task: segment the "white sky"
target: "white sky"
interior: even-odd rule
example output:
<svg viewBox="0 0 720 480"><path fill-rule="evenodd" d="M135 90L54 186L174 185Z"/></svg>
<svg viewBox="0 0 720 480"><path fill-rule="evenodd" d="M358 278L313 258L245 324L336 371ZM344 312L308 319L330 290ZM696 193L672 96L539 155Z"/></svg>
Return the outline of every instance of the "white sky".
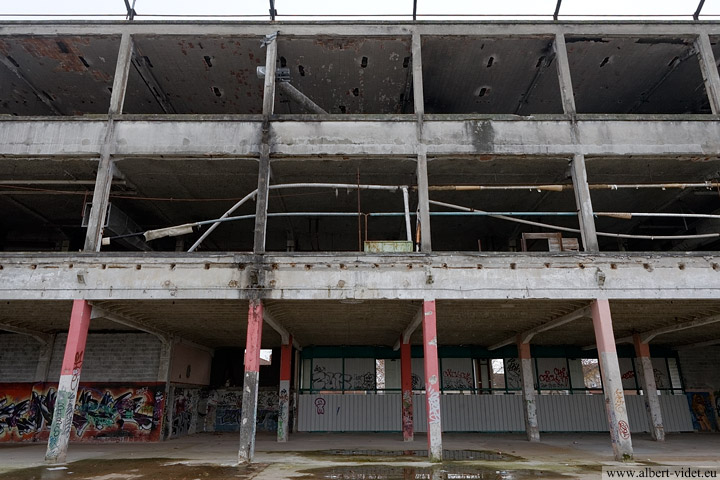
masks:
<svg viewBox="0 0 720 480"><path fill-rule="evenodd" d="M604 0L600 1L578 0L563 0L560 14L568 19L578 19L571 16L614 15L677 15L689 20L700 0ZM275 0L275 6L282 20L293 20L282 15L378 15L403 14L411 17L413 0L364 0L360 2L343 0ZM139 15L138 20L143 20L142 15L268 15L269 0L136 0L135 8ZM550 18L555 8L556 0L509 0L495 1L469 0L418 0L418 14L480 14L517 15L519 19L524 15L545 15ZM68 0L64 1L50 0L3 0L0 5L0 18L14 19L8 15L26 14L41 15L57 14L68 15L88 14L92 15L111 14L121 16L125 14L124 0ZM706 0L702 13L706 17L720 17L720 0ZM159 17L144 17L149 21ZM451 19L448 17L438 17L434 19ZM389 17L398 20L402 18Z"/></svg>

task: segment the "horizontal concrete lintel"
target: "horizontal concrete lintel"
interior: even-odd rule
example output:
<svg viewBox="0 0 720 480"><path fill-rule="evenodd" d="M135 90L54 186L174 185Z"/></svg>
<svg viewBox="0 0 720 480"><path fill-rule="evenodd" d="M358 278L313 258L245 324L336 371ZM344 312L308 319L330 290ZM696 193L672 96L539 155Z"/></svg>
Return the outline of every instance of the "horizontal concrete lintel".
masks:
<svg viewBox="0 0 720 480"><path fill-rule="evenodd" d="M21 255L0 254L0 299L68 299L83 298L92 300L123 299L246 299L258 295L263 298L331 300L344 299L422 299L429 295L438 299L662 299L714 299L720 295L720 265L713 255L637 255L589 254L553 255L494 254L486 255L462 254L428 256L419 254L403 255L362 255L341 253L309 256L268 255L263 258L250 255L221 255L206 257L160 255L156 256ZM254 286L252 270L265 270L265 284Z"/></svg>
<svg viewBox="0 0 720 480"><path fill-rule="evenodd" d="M720 155L720 121L582 120L577 121L577 144L573 140L570 121L566 119L548 120L469 120L425 122L423 134L428 155L571 155L575 153L590 155ZM115 124L116 144L113 150L116 156L258 156L260 148L261 123L250 121L139 121L117 120ZM314 123L296 122L273 122L270 133L271 153L276 156L350 155L365 156L413 156L418 149L414 141L417 126L411 121L371 121L357 122L323 121ZM19 120L15 122L5 122L0 130L0 156L58 156L99 154L106 122L28 121Z"/></svg>
<svg viewBox="0 0 720 480"><path fill-rule="evenodd" d="M577 21L557 22L549 21L553 12L548 12L548 21L489 20L485 21L421 21L417 22L389 21L382 22L372 21L314 21L309 22L287 21L274 22L262 21L136 21L132 22L108 21L79 22L75 21L9 21L0 23L0 36L17 35L118 35L125 33L140 35L217 35L258 37L280 30L282 36L316 36L320 35L343 36L410 36L414 30L423 35L448 35L503 36L514 37L519 36L552 35L559 32L570 35L610 36L614 35L633 36L651 35L656 36L685 37L704 31L712 35L720 33L720 25L716 22L690 22L692 12L688 13L686 21L671 20L663 21Z"/></svg>

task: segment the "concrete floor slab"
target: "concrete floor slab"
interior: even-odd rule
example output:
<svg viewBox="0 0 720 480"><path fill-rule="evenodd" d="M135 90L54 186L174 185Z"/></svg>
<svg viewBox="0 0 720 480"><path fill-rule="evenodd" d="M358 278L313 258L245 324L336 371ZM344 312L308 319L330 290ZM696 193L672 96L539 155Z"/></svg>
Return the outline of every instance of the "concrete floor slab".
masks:
<svg viewBox="0 0 720 480"><path fill-rule="evenodd" d="M258 433L255 462L259 465L248 477L259 480L292 478L305 475L307 470L390 464L420 470L434 466L423 457L411 456L366 456L336 455L329 452L338 450L363 451L386 451L427 450L426 436L417 434L413 442L403 442L401 434L335 434L305 433L291 434L289 443L276 443L274 434ZM500 453L509 457L503 460L452 462L453 468L473 469L501 469L509 471L544 471L570 478L600 478L601 466L621 465L613 460L613 454L607 434L543 434L539 443L528 443L523 434L459 434L445 433L443 447L447 450L473 450ZM157 458L189 464L232 466L236 464L239 441L237 432L217 434L199 434L157 443L135 443L71 444L67 460L70 465L81 460L94 460L100 464L120 459L134 460ZM664 443L655 442L647 435L633 435L636 465L706 466L720 468L720 434L670 434ZM0 444L0 479L20 478L23 469L46 466L43 460L46 444Z"/></svg>

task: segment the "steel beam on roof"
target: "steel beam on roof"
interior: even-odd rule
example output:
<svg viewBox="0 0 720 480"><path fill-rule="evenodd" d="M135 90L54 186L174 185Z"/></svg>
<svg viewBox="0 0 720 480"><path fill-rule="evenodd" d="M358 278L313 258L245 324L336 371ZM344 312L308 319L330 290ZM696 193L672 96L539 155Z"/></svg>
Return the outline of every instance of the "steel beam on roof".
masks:
<svg viewBox="0 0 720 480"><path fill-rule="evenodd" d="M700 1L696 10L693 15L693 19L697 21L698 19L699 21L699 16L704 5L705 1L706 0L700 0Z"/></svg>
<svg viewBox="0 0 720 480"><path fill-rule="evenodd" d="M555 10L553 14L553 18L556 22L558 19L559 13L561 6L562 0L557 0L557 2Z"/></svg>
<svg viewBox="0 0 720 480"><path fill-rule="evenodd" d="M149 67L147 59L137 48L133 41L132 65L140 76L154 98L165 114L176 114L177 112L169 98L162 88Z"/></svg>
<svg viewBox="0 0 720 480"><path fill-rule="evenodd" d="M589 305L538 326L521 333L514 335L503 341L497 343L488 347L488 350L494 350L515 343L519 340L523 343L529 343L532 338L539 333L559 327L578 319L585 317L590 317L591 313L591 308Z"/></svg>

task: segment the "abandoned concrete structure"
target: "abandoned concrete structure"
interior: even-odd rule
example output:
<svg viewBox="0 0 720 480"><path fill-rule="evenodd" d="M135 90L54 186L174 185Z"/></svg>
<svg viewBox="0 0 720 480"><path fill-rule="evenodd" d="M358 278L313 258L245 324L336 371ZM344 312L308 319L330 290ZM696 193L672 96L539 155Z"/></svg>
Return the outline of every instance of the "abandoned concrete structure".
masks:
<svg viewBox="0 0 720 480"><path fill-rule="evenodd" d="M430 457L442 458L442 432L526 432L530 442L551 431L609 431L616 459L632 457L631 433L648 432L660 442L668 431L717 430L715 412L720 384L720 227L720 23L691 22L567 23L558 22L404 23L1 22L0 26L0 330L0 433L0 441L47 440L47 460L63 461L70 440L159 440L206 430L240 430L240 461L252 461L256 429L277 429L278 441L293 441L289 431L395 431L405 439L427 431ZM276 350L270 366L261 366L260 347Z"/></svg>

